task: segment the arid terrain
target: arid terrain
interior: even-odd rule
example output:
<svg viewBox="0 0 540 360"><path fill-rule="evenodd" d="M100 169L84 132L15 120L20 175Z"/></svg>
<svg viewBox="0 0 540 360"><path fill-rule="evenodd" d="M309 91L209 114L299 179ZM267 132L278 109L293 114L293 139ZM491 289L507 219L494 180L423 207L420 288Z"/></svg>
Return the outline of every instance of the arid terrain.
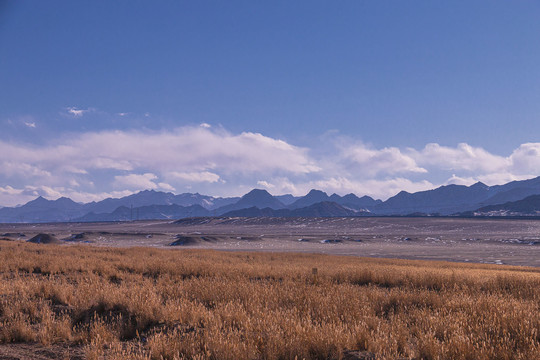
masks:
<svg viewBox="0 0 540 360"><path fill-rule="evenodd" d="M67 239L66 244L85 244L97 246L130 247L137 246L165 248L199 248L236 251L256 251L301 252L372 257L436 260L532 266L540 266L540 221L533 220L439 218L408 218L374 217L370 218L197 218L175 221L145 221L109 223L0 224L0 237L21 241L25 241L39 233L53 234L58 240ZM176 241L178 246L169 246Z"/></svg>
<svg viewBox="0 0 540 360"><path fill-rule="evenodd" d="M324 359L540 359L540 273L538 258L540 225L535 221L398 218L275 219L269 218L201 218L170 222L30 224L2 225L0 245L0 359ZM445 260L441 261L386 259L382 257ZM29 239L52 243L29 243Z"/></svg>

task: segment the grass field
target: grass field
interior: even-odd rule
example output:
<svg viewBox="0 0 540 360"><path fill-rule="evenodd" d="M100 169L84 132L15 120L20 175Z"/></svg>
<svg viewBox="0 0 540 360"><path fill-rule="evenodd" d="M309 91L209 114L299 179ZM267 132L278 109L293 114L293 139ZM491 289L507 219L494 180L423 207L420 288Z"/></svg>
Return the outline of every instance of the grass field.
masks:
<svg viewBox="0 0 540 360"><path fill-rule="evenodd" d="M439 262L392 260L305 254L220 252L205 250L162 250L146 248L117 249L80 246L35 245L14 241L0 241L0 344L25 343L45 345L66 344L80 351L84 358L182 359L341 359L346 349L369 352L382 359L540 359L540 269L534 268Z"/></svg>

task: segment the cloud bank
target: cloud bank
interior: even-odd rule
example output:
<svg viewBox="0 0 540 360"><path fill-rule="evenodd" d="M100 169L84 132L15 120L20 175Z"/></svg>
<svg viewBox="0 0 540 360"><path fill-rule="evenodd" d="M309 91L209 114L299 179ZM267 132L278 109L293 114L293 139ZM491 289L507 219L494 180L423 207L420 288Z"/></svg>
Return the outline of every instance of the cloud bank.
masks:
<svg viewBox="0 0 540 360"><path fill-rule="evenodd" d="M126 195L144 189L179 192L197 191L220 196L239 195L255 186L265 188L275 194L288 193L301 196L312 188L343 194L352 192L384 199L402 190L413 192L451 183L466 184L482 181L490 185L537 176L540 172L540 143L524 143L506 156L493 154L482 148L463 143L451 147L430 143L419 149L390 147L378 148L338 135L331 141L322 141L311 148L295 145L283 140L251 132L233 133L203 124L178 128L168 131L112 131L90 132L61 137L45 145L0 141L0 205L7 206L23 203L40 195L50 198L68 196L77 201L89 201Z"/></svg>

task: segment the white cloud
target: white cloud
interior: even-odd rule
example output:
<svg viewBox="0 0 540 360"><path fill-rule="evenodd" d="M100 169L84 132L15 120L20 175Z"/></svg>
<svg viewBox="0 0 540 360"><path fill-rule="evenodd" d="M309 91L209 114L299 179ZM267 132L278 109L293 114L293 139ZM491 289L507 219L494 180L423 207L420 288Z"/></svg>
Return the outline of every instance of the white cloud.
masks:
<svg viewBox="0 0 540 360"><path fill-rule="evenodd" d="M157 175L150 173L143 174L138 174L118 175L114 177L116 186L122 188L126 188L134 190L157 189L158 185L153 181L158 179Z"/></svg>
<svg viewBox="0 0 540 360"><path fill-rule="evenodd" d="M4 206L13 206L23 204L40 196L53 200L63 196L68 197L77 202L87 203L93 201L99 201L108 198L116 198L126 196L133 194L133 191L125 190L120 191L104 192L91 193L87 192L76 191L72 189L62 187L58 188L54 188L43 186L27 186L23 188L14 188L9 185L5 187L0 187L0 203Z"/></svg>
<svg viewBox="0 0 540 360"><path fill-rule="evenodd" d="M481 181L491 185L534 177L540 175L540 143L526 143L521 145L508 156L495 155L479 147L474 147L464 143L459 143L456 148L443 146L435 143L427 144L422 150L407 149L411 156L421 165L433 171L437 170L462 172L462 176L454 174L456 183L466 184L472 182Z"/></svg>
<svg viewBox="0 0 540 360"><path fill-rule="evenodd" d="M168 173L168 176L178 179L183 180L190 182L205 182L214 183L220 181L220 176L214 173L207 171L203 171L201 172L172 172Z"/></svg>
<svg viewBox="0 0 540 360"><path fill-rule="evenodd" d="M86 166L92 169L112 169L117 170L130 171L134 169L133 163L129 160L122 160L115 157L109 157L105 156L101 156L89 158Z"/></svg>
<svg viewBox="0 0 540 360"><path fill-rule="evenodd" d="M416 160L405 154L399 149L395 147L387 147L380 149L373 149L361 144L357 144L350 146L341 147L342 157L352 162L353 166L358 166L358 171L373 176L379 174L416 173L426 173L427 170L417 165Z"/></svg>
<svg viewBox="0 0 540 360"><path fill-rule="evenodd" d="M55 199L59 198L63 196L63 192L67 189L61 187L59 188L54 188L47 186L32 186L30 185L25 187L24 192L26 195L42 196L49 199Z"/></svg>
<svg viewBox="0 0 540 360"><path fill-rule="evenodd" d="M132 170L140 168L146 168L161 172L176 171L180 168L187 172L197 172L218 169L223 173L241 173L282 171L290 173L308 173L319 169L307 156L307 149L296 147L285 142L254 133L242 133L236 136L224 131L213 131L207 128L193 127L185 127L168 132L145 133L139 132L123 132L119 131L83 134L80 138L67 141L64 149L56 149L64 152L66 156L76 161L82 153L92 155L87 163L98 168L113 168L119 170Z"/></svg>
<svg viewBox="0 0 540 360"><path fill-rule="evenodd" d="M11 161L6 160L2 161L0 159L0 166L2 170L3 175L10 177L14 176L33 177L51 177L52 173L37 166L23 162Z"/></svg>
<svg viewBox="0 0 540 360"><path fill-rule="evenodd" d="M148 190L146 189L173 191L176 189L169 184L164 182L155 182L159 179L157 175L150 173L145 173L143 174L138 174L118 175L114 177L114 185L118 188L134 190Z"/></svg>
<svg viewBox="0 0 540 360"><path fill-rule="evenodd" d="M62 196L60 192L55 189L45 186L33 186L29 185L22 188L17 189L12 187L8 185L4 187L0 187L0 200L3 206L13 206L26 203L27 202L34 199L39 196L43 196L47 198L57 199Z"/></svg>
<svg viewBox="0 0 540 360"><path fill-rule="evenodd" d="M172 186L169 184L163 182L159 182L161 183L158 183L158 188L165 191L169 191L172 192L177 190Z"/></svg>
<svg viewBox="0 0 540 360"><path fill-rule="evenodd" d="M312 189L319 189L325 191L330 195L333 193L344 195L350 193L354 193L359 196L368 195L376 198L385 199L394 195L403 190L413 192L431 189L436 186L427 180L423 180L415 182L405 178L377 179L368 179L356 180L345 177L337 176L333 176L324 179L301 182L295 182L287 178L276 178L271 180L271 182L263 181L256 182L257 184L264 187L272 193L276 195L289 193L296 196L302 196L308 193Z"/></svg>
<svg viewBox="0 0 540 360"><path fill-rule="evenodd" d="M200 127L205 128L211 128L211 125L207 123L202 123L201 122Z"/></svg>
<svg viewBox="0 0 540 360"><path fill-rule="evenodd" d="M256 184L263 187L272 192L272 194L281 194L305 195L310 188L309 187L310 185L303 182L299 182L295 183L286 177L279 177L277 178L273 178L269 181L258 181Z"/></svg>
<svg viewBox="0 0 540 360"><path fill-rule="evenodd" d="M515 173L522 174L536 174L540 173L540 143L527 143L520 145L517 149L513 151L509 158L511 165L511 171Z"/></svg>
<svg viewBox="0 0 540 360"><path fill-rule="evenodd" d="M32 128L36 128L36 123L34 122L26 122L24 123L27 127Z"/></svg>
<svg viewBox="0 0 540 360"><path fill-rule="evenodd" d="M137 131L114 131L92 132L56 138L49 145L17 144L0 140L0 165L4 171L0 174L0 185L15 184L71 188L77 183L79 192L103 192L122 189L162 189L171 191L179 186L186 189L188 184L230 184L229 187L238 186L246 179L267 175L284 174L303 176L320 170L315 160L308 155L308 149L295 146L281 140L254 133L232 134L222 129L213 129L198 126L178 128L170 131L147 132Z"/></svg>
<svg viewBox="0 0 540 360"><path fill-rule="evenodd" d="M73 200L77 202L81 202L85 203L93 201L100 201L107 198L118 198L131 195L135 192L128 190L119 190L121 191L101 192L94 193L84 192L80 192L74 191L68 192L66 196L70 197Z"/></svg>
<svg viewBox="0 0 540 360"><path fill-rule="evenodd" d="M423 180L416 182L405 178L377 179L369 179L357 181L341 177L332 177L332 178L309 183L307 187L312 188L324 189L330 194L335 192L339 194L354 193L360 196L367 195L377 198L385 199L394 195L403 190L405 191L412 192L427 190L436 186L427 180Z"/></svg>
<svg viewBox="0 0 540 360"><path fill-rule="evenodd" d="M17 189L15 189L9 185L5 187L0 187L0 194L15 195L21 194L23 190Z"/></svg>
<svg viewBox="0 0 540 360"><path fill-rule="evenodd" d="M510 163L509 159L498 155L494 155L479 147L473 147L465 143L461 143L455 148L443 146L435 143L428 144L420 151L409 149L411 156L421 165L427 167L451 171L455 171L459 170L471 172L499 172L509 167Z"/></svg>
<svg viewBox="0 0 540 360"><path fill-rule="evenodd" d="M23 190L14 188L8 185L4 187L0 187L0 204L3 206L14 206L25 203L30 200L34 199L36 196L29 197L23 195Z"/></svg>
<svg viewBox="0 0 540 360"><path fill-rule="evenodd" d="M268 182L263 180L259 180L258 182L257 180L257 185L261 186L267 189L272 189L276 186Z"/></svg>
<svg viewBox="0 0 540 360"><path fill-rule="evenodd" d="M79 199L97 199L106 194L122 194L145 189L172 191L192 190L214 195L237 195L256 186L263 187L276 194L290 193L301 196L314 187L329 193L367 195L384 199L402 190L411 192L428 189L445 184L471 184L479 180L491 185L537 176L540 172L540 143L524 143L506 156L494 154L482 148L463 143L452 147L431 143L420 149L389 147L376 148L354 140L341 138L330 139L309 149L258 133L246 132L234 134L220 128L209 127L203 124L178 128L168 131L110 131L92 132L56 138L50 144L40 145L8 142L0 139L0 205L19 203L37 194L52 196L67 196Z"/></svg>
<svg viewBox="0 0 540 360"><path fill-rule="evenodd" d="M78 174L88 174L88 172L87 170L75 167L68 164L66 164L58 168L62 173L67 172L65 173Z"/></svg>
<svg viewBox="0 0 540 360"><path fill-rule="evenodd" d="M86 113L93 111L95 109L90 108L86 109L81 109L74 107L68 107L67 110L68 114L72 115L74 117L81 117Z"/></svg>
<svg viewBox="0 0 540 360"><path fill-rule="evenodd" d="M479 181L471 177L464 177L456 176L455 174L451 174L453 175L445 182L445 185L451 185L449 184L458 185L462 185L469 186Z"/></svg>

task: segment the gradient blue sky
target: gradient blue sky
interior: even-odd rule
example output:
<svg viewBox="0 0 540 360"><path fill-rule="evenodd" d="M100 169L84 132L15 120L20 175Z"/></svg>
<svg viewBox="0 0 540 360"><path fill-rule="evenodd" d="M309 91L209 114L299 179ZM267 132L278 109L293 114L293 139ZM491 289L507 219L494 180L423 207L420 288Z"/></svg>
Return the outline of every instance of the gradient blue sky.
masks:
<svg viewBox="0 0 540 360"><path fill-rule="evenodd" d="M289 192L300 196L313 186L329 192L367 194L384 199L402 189L416 191L450 183L469 184L478 180L493 184L540 175L540 2L536 1L86 1L0 1L0 205L15 205L39 195L53 198L64 195L83 202L150 188L176 192L197 191L214 195L239 195L254 187L263 187L276 194Z"/></svg>

